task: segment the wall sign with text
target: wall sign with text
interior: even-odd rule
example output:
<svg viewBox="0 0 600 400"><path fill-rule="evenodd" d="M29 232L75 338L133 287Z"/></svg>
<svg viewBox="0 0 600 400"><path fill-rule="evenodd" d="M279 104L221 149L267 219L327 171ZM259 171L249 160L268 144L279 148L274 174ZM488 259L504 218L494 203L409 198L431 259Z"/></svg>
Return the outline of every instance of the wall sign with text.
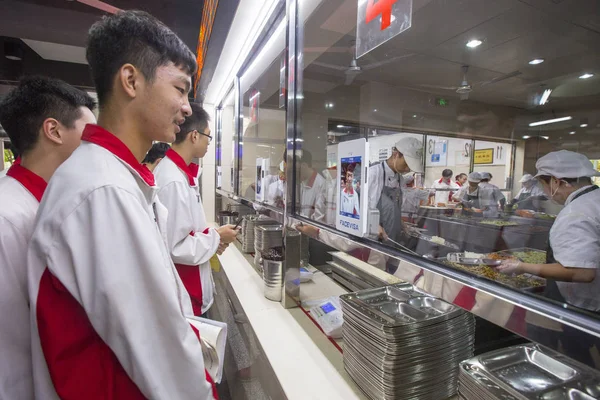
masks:
<svg viewBox="0 0 600 400"><path fill-rule="evenodd" d="M481 149L479 150L475 150L474 153L474 163L475 165L486 164L492 164L494 161L494 149Z"/></svg>
<svg viewBox="0 0 600 400"><path fill-rule="evenodd" d="M356 57L357 59L411 27L412 21L412 16L413 0L358 0L357 27L356 50Z"/></svg>

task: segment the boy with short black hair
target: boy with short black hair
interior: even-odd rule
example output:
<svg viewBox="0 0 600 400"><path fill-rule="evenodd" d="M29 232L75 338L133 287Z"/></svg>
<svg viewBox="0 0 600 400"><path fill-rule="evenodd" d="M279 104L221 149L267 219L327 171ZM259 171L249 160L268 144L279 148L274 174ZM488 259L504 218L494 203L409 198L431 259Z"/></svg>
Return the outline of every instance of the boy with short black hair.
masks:
<svg viewBox="0 0 600 400"><path fill-rule="evenodd" d="M33 230L37 209L48 182L55 171L71 154L79 144L82 132L86 124L96 122L92 109L95 105L94 100L86 93L73 87L62 81L43 77L26 77L0 103L0 122L10 138L12 145L22 157L20 162L13 164L7 172L7 176L0 179L0 272L3 276L0 280L0 340L0 399L34 399L32 375L29 300L27 293L27 249Z"/></svg>
<svg viewBox="0 0 600 400"><path fill-rule="evenodd" d="M146 155L142 163L144 165L151 171L153 172L160 162L165 156L167 152L170 148L169 144L160 142L153 144L153 145Z"/></svg>
<svg viewBox="0 0 600 400"><path fill-rule="evenodd" d="M194 158L202 158L206 154L211 140L208 114L199 104L191 103L192 115L186 119L171 148L166 152L166 156L155 172L157 183L160 188L158 194L160 200L169 212L166 234L170 253L176 268L190 296L195 316L204 315L213 303L213 281L210 260L217 252L221 252L235 239L237 232L233 225L226 225L216 229L208 227L198 190L197 175L191 164Z"/></svg>
<svg viewBox="0 0 600 400"><path fill-rule="evenodd" d="M87 125L81 145L53 177L40 208L28 255L28 278L31 309L33 370L36 399L211 399L217 395L205 371L202 351L197 332L186 319L192 315L191 302L176 272L159 228L166 226L166 213L158 203L154 176L141 162L154 141L173 142L185 118L191 115L188 97L196 67L195 56L172 31L149 14L138 11L124 11L103 18L91 27L88 40L87 57L98 94L100 111L98 125Z"/></svg>

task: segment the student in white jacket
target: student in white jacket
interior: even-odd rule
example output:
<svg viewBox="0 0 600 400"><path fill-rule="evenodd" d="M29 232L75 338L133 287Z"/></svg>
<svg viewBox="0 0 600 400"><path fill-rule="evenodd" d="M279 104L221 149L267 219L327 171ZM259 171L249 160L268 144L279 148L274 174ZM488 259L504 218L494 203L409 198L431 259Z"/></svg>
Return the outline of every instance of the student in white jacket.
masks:
<svg viewBox="0 0 600 400"><path fill-rule="evenodd" d="M197 175L191 166L192 158L204 158L211 140L208 114L199 104L191 103L192 115L186 119L172 146L156 169L154 173L159 190L158 195L160 201L168 209L168 220L166 233L170 254L181 279L190 296L195 316L204 315L213 304L213 292L214 284L209 260L218 250L222 252L228 244L235 240L237 232L233 225L227 225L216 229L208 227L198 190Z"/></svg>
<svg viewBox="0 0 600 400"><path fill-rule="evenodd" d="M12 165L0 182L0 294L0 358L0 399L30 399L34 397L33 391L29 305L26 273L27 247L32 234L37 210L48 181L59 165L67 159L80 142L81 134L86 124L96 122L93 112L94 101L88 94L61 81L40 77L29 77L22 80L19 85L6 96L0 104L0 122L23 157L20 162Z"/></svg>
<svg viewBox="0 0 600 400"><path fill-rule="evenodd" d="M88 40L87 58L97 90L100 110L98 125L86 125L80 146L52 177L41 203L28 254L28 283L32 328L32 355L35 398L47 400L116 399L213 399L216 392L206 373L197 330L193 329L187 318L193 314L190 299L175 269L158 227L165 224L166 212L157 202L157 190L152 173L140 163L154 141L173 142L180 126L191 113L188 96L196 66L195 56L173 32L149 14L138 11L127 11L104 17L91 27Z"/></svg>

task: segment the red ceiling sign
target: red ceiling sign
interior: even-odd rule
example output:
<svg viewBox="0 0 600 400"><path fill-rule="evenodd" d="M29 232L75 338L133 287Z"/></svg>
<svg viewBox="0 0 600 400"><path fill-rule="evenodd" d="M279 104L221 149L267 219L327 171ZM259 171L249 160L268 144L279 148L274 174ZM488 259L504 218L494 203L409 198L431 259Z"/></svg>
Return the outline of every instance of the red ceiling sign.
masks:
<svg viewBox="0 0 600 400"><path fill-rule="evenodd" d="M381 26L380 30L383 30L389 27L391 23L392 12L392 8L394 4L398 0L378 0L375 4L375 0L369 0L367 5L366 14L366 23L368 24L379 15L381 15Z"/></svg>
<svg viewBox="0 0 600 400"><path fill-rule="evenodd" d="M412 12L413 0L358 0L357 27L357 33L356 56L357 59L411 27L412 21Z"/></svg>

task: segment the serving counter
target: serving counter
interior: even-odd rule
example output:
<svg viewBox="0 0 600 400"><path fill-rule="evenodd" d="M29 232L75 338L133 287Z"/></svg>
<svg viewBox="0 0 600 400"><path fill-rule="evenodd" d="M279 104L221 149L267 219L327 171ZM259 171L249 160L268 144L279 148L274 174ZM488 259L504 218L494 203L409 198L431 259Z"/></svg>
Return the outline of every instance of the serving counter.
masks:
<svg viewBox="0 0 600 400"><path fill-rule="evenodd" d="M263 292L263 280L254 268L253 257L240 251L239 245L232 245L219 257L220 265L225 273L258 340L285 394L288 399L314 399L333 400L368 399L357 386L344 369L342 354L344 345L342 339L332 340L325 335L303 307L285 309L278 303L265 298ZM309 267L314 273L312 280L301 284L302 303L347 293L346 289L340 286L322 272ZM367 267L362 272L368 274L376 271ZM400 282L395 277L394 282Z"/></svg>

